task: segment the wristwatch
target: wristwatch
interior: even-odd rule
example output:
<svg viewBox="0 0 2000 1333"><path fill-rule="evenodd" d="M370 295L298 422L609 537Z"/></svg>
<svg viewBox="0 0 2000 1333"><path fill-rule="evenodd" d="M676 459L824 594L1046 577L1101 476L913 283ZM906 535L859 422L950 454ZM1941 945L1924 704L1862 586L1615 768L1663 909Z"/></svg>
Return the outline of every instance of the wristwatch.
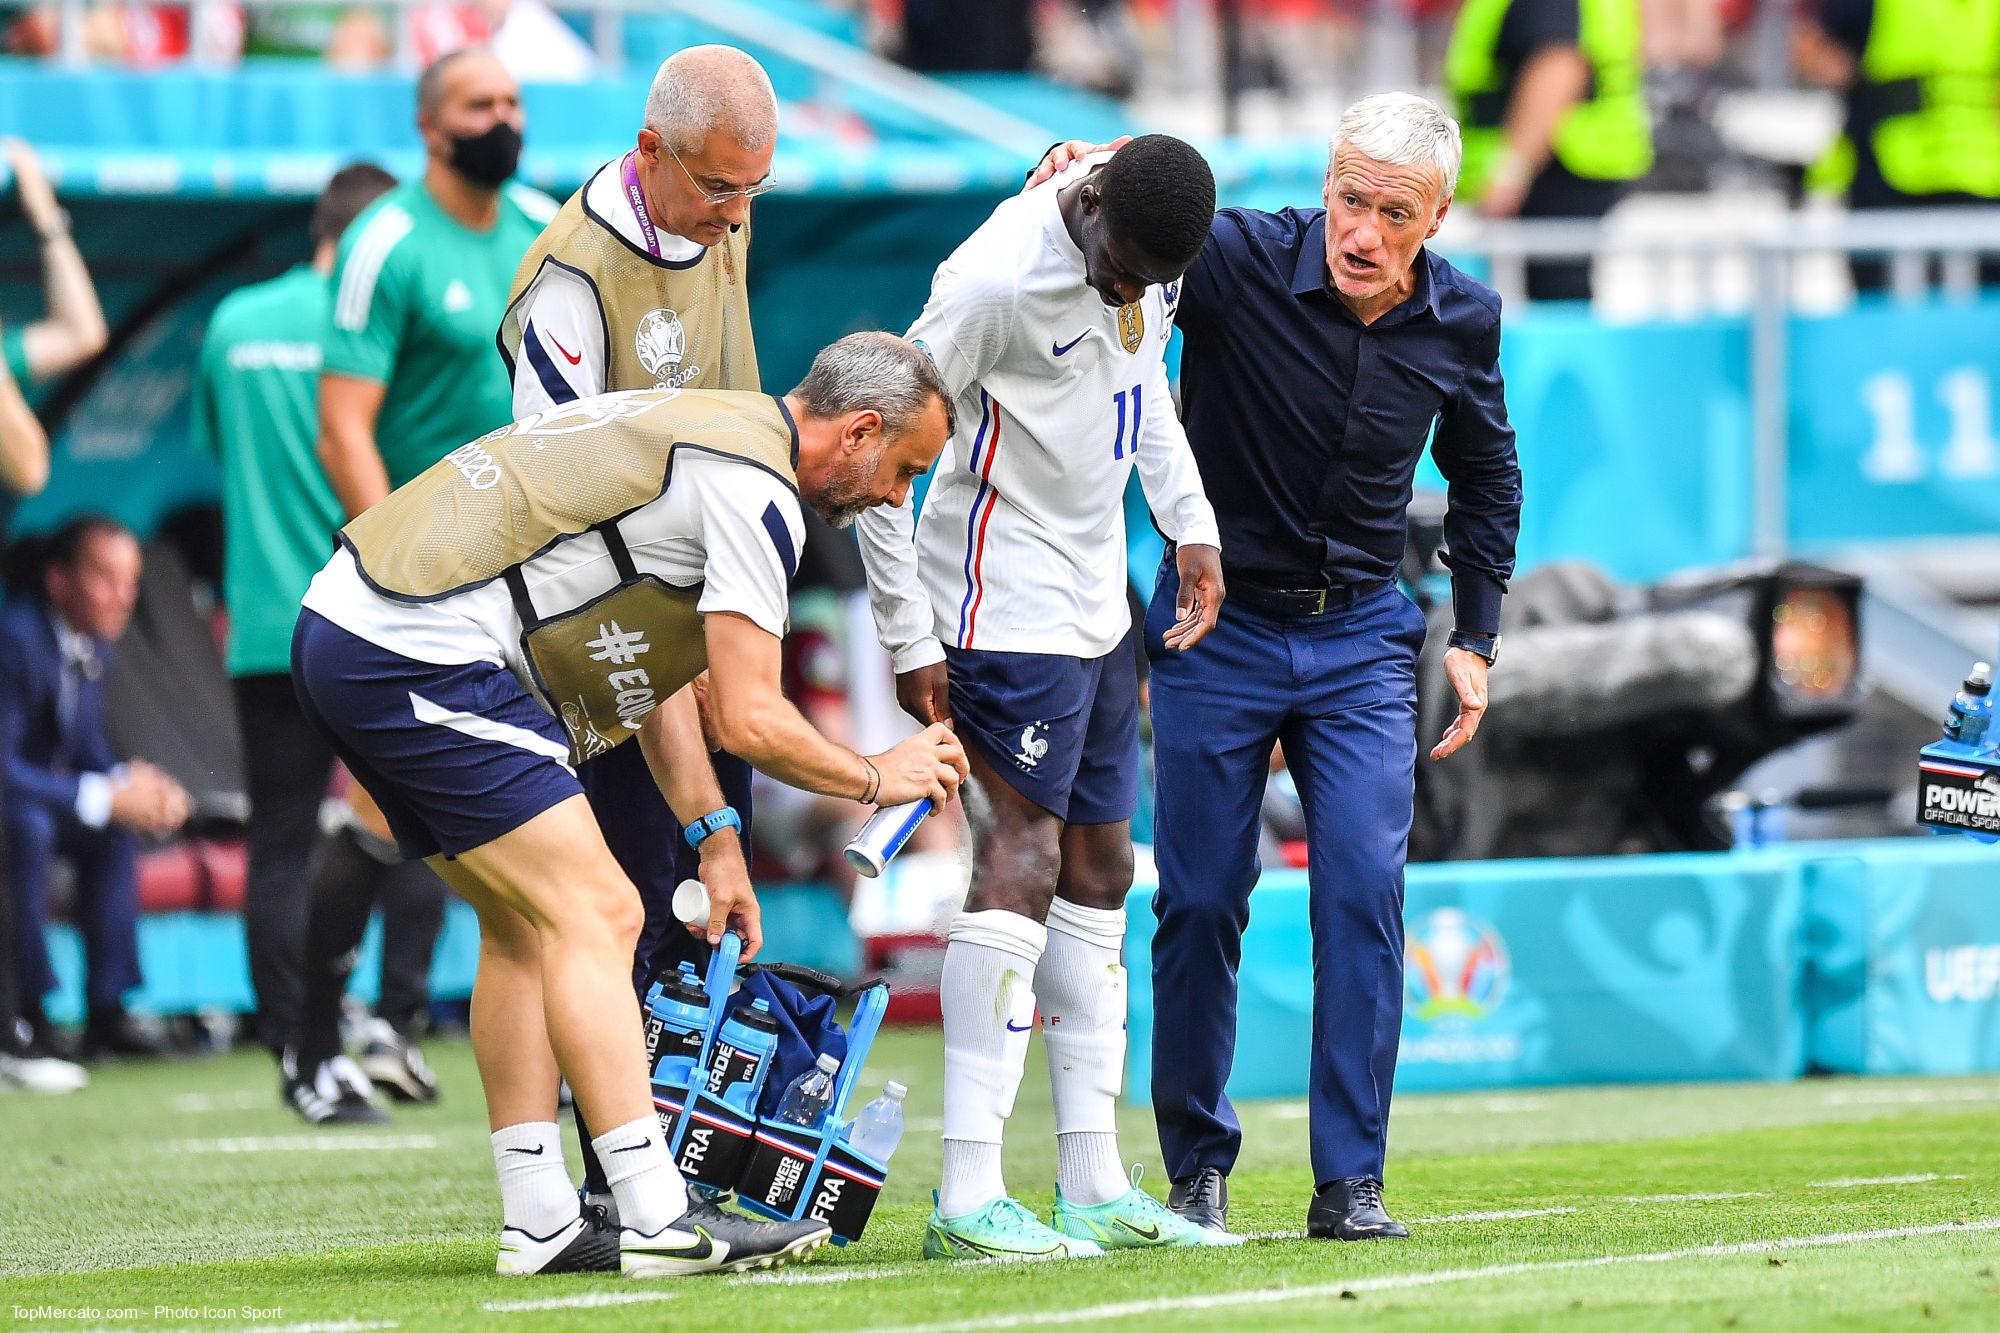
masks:
<svg viewBox="0 0 2000 1333"><path fill-rule="evenodd" d="M685 826L684 836L690 848L698 850L709 837L725 828L732 828L740 831L742 826L739 814L733 807L726 805Z"/></svg>
<svg viewBox="0 0 2000 1333"><path fill-rule="evenodd" d="M1491 666L1497 662L1501 638L1499 634L1487 634L1455 630L1450 633L1447 642L1449 647L1463 649L1481 656Z"/></svg>

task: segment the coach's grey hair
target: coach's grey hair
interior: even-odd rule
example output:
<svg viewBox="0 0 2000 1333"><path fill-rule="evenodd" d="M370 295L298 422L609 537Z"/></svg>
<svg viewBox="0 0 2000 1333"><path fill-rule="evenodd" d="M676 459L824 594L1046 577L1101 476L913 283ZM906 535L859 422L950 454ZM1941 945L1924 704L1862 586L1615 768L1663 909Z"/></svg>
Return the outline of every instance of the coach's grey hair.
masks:
<svg viewBox="0 0 2000 1333"><path fill-rule="evenodd" d="M758 152L772 144L777 134L778 106L769 76L755 59L739 49L724 45L700 45L681 50L662 63L652 82L646 102L644 124L662 136L675 152L698 151L711 131L721 129L745 149Z"/></svg>
<svg viewBox="0 0 2000 1333"><path fill-rule="evenodd" d="M1330 144L1329 173L1332 169L1332 155L1345 143L1373 160L1394 165L1427 165L1438 171L1443 187L1440 199L1454 194L1462 159L1462 141L1459 126L1436 102L1413 94L1392 92L1374 95L1354 103L1342 115Z"/></svg>
<svg viewBox="0 0 2000 1333"><path fill-rule="evenodd" d="M823 419L870 408L882 414L885 438L896 439L915 426L932 398L937 398L945 411L947 435L955 429L955 413L951 396L926 350L887 331L849 334L822 350L794 392L809 412Z"/></svg>

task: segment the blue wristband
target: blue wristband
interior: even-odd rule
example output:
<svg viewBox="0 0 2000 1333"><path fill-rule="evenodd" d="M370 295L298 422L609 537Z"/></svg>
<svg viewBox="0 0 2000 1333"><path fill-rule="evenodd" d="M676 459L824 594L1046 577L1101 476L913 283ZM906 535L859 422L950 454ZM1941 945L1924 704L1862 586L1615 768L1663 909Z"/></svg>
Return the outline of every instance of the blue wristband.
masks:
<svg viewBox="0 0 2000 1333"><path fill-rule="evenodd" d="M742 825L738 812L732 807L725 805L685 827L684 836L690 847L697 850L710 836L724 828L733 828L740 832Z"/></svg>

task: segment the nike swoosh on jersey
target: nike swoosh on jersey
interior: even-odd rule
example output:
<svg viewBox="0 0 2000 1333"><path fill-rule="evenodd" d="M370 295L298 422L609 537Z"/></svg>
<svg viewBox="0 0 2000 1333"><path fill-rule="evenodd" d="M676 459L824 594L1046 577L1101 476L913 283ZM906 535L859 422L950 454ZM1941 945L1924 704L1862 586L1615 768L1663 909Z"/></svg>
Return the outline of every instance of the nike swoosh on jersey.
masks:
<svg viewBox="0 0 2000 1333"><path fill-rule="evenodd" d="M1052 352L1055 357L1060 358L1076 347L1082 341L1090 335L1087 329L1084 333L1079 335L1066 344L1058 343L1052 343Z"/></svg>
<svg viewBox="0 0 2000 1333"><path fill-rule="evenodd" d="M572 354L552 335L548 335L548 341L572 365L580 364L580 353Z"/></svg>
<svg viewBox="0 0 2000 1333"><path fill-rule="evenodd" d="M1032 1030L1032 1024L1016 1026L1010 1019L1005 1024L1007 1030L1013 1032L1026 1032Z"/></svg>

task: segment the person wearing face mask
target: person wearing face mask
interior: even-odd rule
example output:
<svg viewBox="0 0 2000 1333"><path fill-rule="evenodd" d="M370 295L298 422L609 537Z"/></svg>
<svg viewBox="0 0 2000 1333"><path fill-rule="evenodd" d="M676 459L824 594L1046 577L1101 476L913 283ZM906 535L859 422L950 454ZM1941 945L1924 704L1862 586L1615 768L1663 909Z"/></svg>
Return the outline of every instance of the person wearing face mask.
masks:
<svg viewBox="0 0 2000 1333"><path fill-rule="evenodd" d="M756 390L761 382L746 294L752 199L770 190L779 108L767 73L749 54L725 45L701 45L675 52L656 72L633 148L602 166L566 204L523 259L499 334L500 351L513 373L515 413L523 417L608 391L645 389ZM742 759L722 752L707 756L691 685L662 707L675 733L691 742L686 766L705 791L702 820L684 830L650 779L639 747L618 747L588 760L578 773L609 848L638 889L647 915L632 973L642 994L650 977L683 961L706 962L674 916L671 902L678 883L696 877L708 887L712 916L706 933L718 940L728 904L750 897L745 854L750 834L751 769ZM615 1202L580 1124L587 1201L614 1210Z"/></svg>
<svg viewBox="0 0 2000 1333"><path fill-rule="evenodd" d="M491 341L520 259L556 210L553 200L511 180L520 157L524 119L517 81L491 52L473 47L441 57L417 81L417 124L427 155L422 176L386 193L347 228L335 259L319 382L319 459L344 516L355 517L459 446L513 420L511 384ZM374 1082L403 1101L434 1099L436 1083L411 1039L421 1017L422 979L443 916L444 888L434 875L412 868L406 881L386 825L364 792L355 791L347 824L327 841L313 874L296 1049L286 1058L287 1100L295 1106L345 1105L344 1119L366 1119ZM357 1072L340 1050L339 1003L351 957L379 895L385 911L384 963L413 982L392 988L409 999L372 1026Z"/></svg>

